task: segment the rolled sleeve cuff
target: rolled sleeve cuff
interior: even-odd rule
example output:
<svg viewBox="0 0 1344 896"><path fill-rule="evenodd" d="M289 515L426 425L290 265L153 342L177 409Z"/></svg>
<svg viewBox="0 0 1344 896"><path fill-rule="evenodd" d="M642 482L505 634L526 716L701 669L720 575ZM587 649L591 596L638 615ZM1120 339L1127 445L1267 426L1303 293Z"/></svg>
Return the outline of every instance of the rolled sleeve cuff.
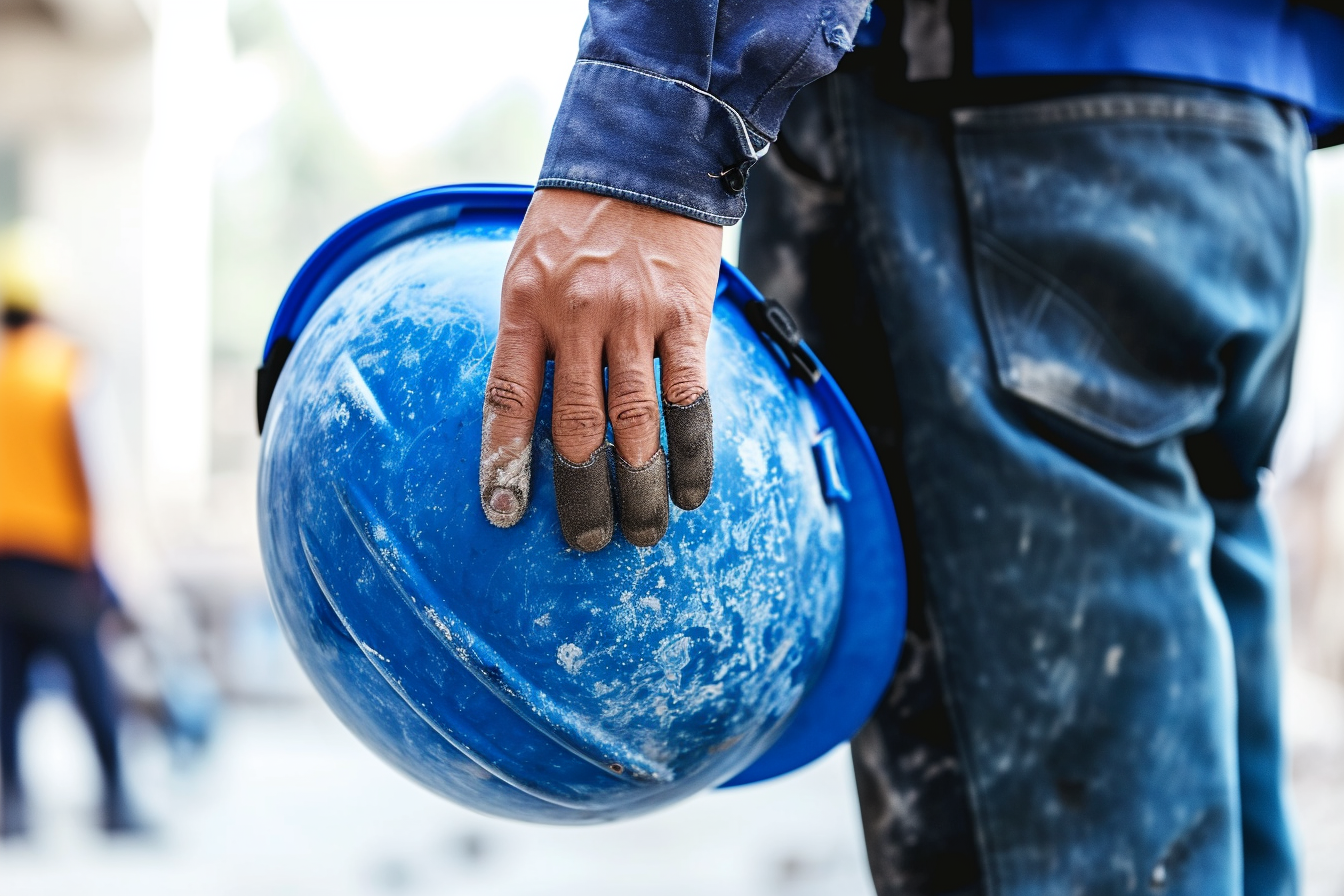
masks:
<svg viewBox="0 0 1344 896"><path fill-rule="evenodd" d="M747 170L769 145L767 138L751 129L732 107L690 84L614 63L580 59L574 67L551 137L537 186L574 189L633 201L717 225L729 226L739 221L746 209L744 192Z"/></svg>

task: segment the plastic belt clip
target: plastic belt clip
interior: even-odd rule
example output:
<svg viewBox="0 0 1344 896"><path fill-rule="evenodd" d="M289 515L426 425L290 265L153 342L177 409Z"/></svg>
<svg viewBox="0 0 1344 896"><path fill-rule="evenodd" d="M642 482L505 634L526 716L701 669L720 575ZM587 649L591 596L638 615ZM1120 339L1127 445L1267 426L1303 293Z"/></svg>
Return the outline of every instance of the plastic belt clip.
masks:
<svg viewBox="0 0 1344 896"><path fill-rule="evenodd" d="M768 299L746 303L744 310L748 320L756 330L771 340L785 356L792 374L812 384L819 382L821 375L820 367L814 355L802 340L800 327L780 302Z"/></svg>
<svg viewBox="0 0 1344 896"><path fill-rule="evenodd" d="M852 497L835 431L829 427L819 433L812 447L814 459L822 482L825 497L828 502L849 502Z"/></svg>

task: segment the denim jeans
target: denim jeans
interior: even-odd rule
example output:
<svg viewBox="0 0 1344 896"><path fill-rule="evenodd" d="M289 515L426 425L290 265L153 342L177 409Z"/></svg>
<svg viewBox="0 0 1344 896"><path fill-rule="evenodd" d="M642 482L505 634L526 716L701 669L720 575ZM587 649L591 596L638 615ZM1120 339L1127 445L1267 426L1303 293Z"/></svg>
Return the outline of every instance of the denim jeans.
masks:
<svg viewBox="0 0 1344 896"><path fill-rule="evenodd" d="M1305 128L1299 112L1258 97L1175 83L1113 80L1086 94L928 116L880 101L863 71L833 74L799 93L776 148L753 172L741 265L766 294L787 304L855 404L882 456L908 537L912 624L890 693L852 745L870 862L879 894L1290 894L1297 888L1278 704L1284 594L1259 484L1287 403L1305 254Z"/></svg>

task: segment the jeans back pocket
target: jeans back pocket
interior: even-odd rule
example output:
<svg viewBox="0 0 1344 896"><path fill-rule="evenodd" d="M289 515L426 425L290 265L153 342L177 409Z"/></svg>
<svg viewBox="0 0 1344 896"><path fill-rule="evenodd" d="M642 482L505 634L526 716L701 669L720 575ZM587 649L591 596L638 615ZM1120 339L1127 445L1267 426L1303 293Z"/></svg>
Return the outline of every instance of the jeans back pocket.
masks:
<svg viewBox="0 0 1344 896"><path fill-rule="evenodd" d="M1247 97L1247 102L1175 95L1101 94L955 113L956 145L966 204L977 293L1000 387L1019 398L1106 440L1137 448L1205 427L1214 420L1224 387L1220 351L1294 261L1283 256L1283 229L1298 223L1285 184L1284 144L1294 131L1272 104Z"/></svg>

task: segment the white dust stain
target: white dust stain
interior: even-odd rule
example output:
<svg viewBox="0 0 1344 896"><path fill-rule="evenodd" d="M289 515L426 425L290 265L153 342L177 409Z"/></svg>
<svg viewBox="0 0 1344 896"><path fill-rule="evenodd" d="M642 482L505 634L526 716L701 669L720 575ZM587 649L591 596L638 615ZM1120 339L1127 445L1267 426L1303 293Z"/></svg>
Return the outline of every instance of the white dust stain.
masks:
<svg viewBox="0 0 1344 896"><path fill-rule="evenodd" d="M347 425L352 417L349 409L345 402L337 400L330 410L329 419L333 419L342 426Z"/></svg>
<svg viewBox="0 0 1344 896"><path fill-rule="evenodd" d="M1118 673L1123 656L1124 650L1123 646L1119 645L1113 645L1107 650L1104 660L1104 664L1105 674L1109 677L1113 677Z"/></svg>
<svg viewBox="0 0 1344 896"><path fill-rule="evenodd" d="M451 629L444 623L433 609L427 607L426 612L435 628L443 635L446 640L451 641L454 639Z"/></svg>
<svg viewBox="0 0 1344 896"><path fill-rule="evenodd" d="M388 421L379 403L355 362L347 355L342 355L340 360L344 368L341 380L341 389L347 397L372 417L379 425L386 426Z"/></svg>
<svg viewBox="0 0 1344 896"><path fill-rule="evenodd" d="M765 477L768 469L768 465L763 447L756 439L747 438L741 441L738 445L737 451L743 474L750 479L759 480Z"/></svg>
<svg viewBox="0 0 1344 896"><path fill-rule="evenodd" d="M583 650L577 645L570 642L560 645L557 651L557 661L568 674L576 674L586 661L583 657Z"/></svg>
<svg viewBox="0 0 1344 896"><path fill-rule="evenodd" d="M661 666L665 678L670 681L677 681L690 661L690 649L693 643L689 637L678 634L665 639L656 649L654 653L655 658Z"/></svg>
<svg viewBox="0 0 1344 896"><path fill-rule="evenodd" d="M540 627L549 627L551 623L551 617L549 613L546 613L541 616L533 620L533 624Z"/></svg>
<svg viewBox="0 0 1344 896"><path fill-rule="evenodd" d="M387 658L367 644L362 642L359 645L364 652L373 656L384 663L388 663Z"/></svg>

